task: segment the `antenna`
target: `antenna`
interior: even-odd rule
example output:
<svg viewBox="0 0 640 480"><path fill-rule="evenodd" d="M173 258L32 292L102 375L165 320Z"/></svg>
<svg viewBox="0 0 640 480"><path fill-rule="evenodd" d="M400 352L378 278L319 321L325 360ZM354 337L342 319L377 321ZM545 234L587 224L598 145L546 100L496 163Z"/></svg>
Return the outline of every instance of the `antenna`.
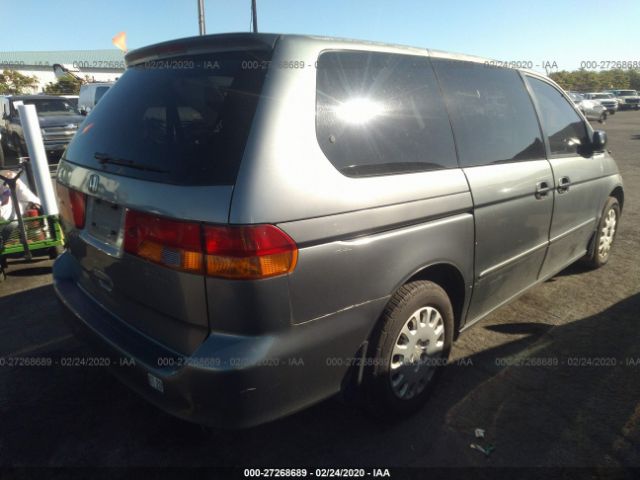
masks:
<svg viewBox="0 0 640 480"><path fill-rule="evenodd" d="M252 29L253 33L258 33L257 15L256 0L252 0L251 4L252 14Z"/></svg>
<svg viewBox="0 0 640 480"><path fill-rule="evenodd" d="M199 31L199 35L206 35L205 21L204 4L204 0L198 0L198 17Z"/></svg>

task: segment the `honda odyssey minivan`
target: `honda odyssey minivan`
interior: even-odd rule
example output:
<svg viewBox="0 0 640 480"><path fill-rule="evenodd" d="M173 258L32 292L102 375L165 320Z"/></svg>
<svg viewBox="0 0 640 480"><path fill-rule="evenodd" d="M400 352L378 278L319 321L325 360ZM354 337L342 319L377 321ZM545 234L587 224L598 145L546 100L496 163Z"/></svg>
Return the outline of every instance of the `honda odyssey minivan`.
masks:
<svg viewBox="0 0 640 480"><path fill-rule="evenodd" d="M307 36L260 34L223 34L177 40L135 50L126 55L127 70L89 115L66 151L58 169L57 193L68 244L54 266L54 287L74 327L95 345L95 363L110 365L123 382L162 409L189 420L222 427L246 427L282 417L342 391L354 392L375 412L390 415L413 412L425 402L459 332L579 259L597 268L608 262L624 202L621 175L606 148L606 133L594 130L556 83L534 72L495 67L484 59L417 48Z"/></svg>

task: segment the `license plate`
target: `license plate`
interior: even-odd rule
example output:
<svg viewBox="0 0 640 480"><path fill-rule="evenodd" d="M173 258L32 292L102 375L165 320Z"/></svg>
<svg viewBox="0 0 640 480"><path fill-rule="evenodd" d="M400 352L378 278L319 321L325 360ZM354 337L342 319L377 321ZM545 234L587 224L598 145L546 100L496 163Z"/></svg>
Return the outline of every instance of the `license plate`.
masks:
<svg viewBox="0 0 640 480"><path fill-rule="evenodd" d="M88 232L91 237L103 243L116 248L120 246L122 225L124 208L116 204L96 198L92 198L92 202L88 227Z"/></svg>

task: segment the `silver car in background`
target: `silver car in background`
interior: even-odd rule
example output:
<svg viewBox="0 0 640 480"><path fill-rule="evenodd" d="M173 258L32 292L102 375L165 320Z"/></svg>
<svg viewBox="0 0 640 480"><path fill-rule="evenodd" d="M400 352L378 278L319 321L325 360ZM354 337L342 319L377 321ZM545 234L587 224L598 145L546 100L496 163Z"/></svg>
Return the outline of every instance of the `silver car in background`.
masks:
<svg viewBox="0 0 640 480"><path fill-rule="evenodd" d="M537 73L493 66L479 58L418 48L308 36L257 34L223 34L177 40L135 50L126 55L127 70L88 116L66 152L57 172L57 192L69 245L54 265L54 287L73 327L90 341L120 379L155 405L190 421L229 427L247 427L288 415L342 391L362 399L377 415L397 415L415 411L427 400L458 333L579 259L596 268L608 262L624 201L622 179L606 146L606 133L594 130L557 84Z"/></svg>
<svg viewBox="0 0 640 480"><path fill-rule="evenodd" d="M597 101L586 98L585 94L581 94L574 92L568 92L568 96L588 120L595 120L601 123L605 123L608 115L608 111L606 107L602 105Z"/></svg>

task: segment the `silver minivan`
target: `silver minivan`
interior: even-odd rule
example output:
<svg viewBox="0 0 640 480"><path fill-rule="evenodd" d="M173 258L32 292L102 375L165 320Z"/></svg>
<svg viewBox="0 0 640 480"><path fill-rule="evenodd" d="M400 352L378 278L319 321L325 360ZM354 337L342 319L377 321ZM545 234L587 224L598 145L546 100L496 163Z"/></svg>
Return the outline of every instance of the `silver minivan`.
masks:
<svg viewBox="0 0 640 480"><path fill-rule="evenodd" d="M163 409L188 420L224 427L246 427L282 417L342 391L355 392L375 412L388 416L413 412L425 402L459 332L579 259L597 268L608 261L624 201L621 175L605 146L606 134L593 129L558 85L537 73L496 67L480 58L408 47L316 37L262 34L221 34L177 40L135 50L126 55L127 70L87 118L66 151L57 176L58 199L67 235L67 250L54 264L54 286L73 326L96 346L92 364L108 365L124 383Z"/></svg>

